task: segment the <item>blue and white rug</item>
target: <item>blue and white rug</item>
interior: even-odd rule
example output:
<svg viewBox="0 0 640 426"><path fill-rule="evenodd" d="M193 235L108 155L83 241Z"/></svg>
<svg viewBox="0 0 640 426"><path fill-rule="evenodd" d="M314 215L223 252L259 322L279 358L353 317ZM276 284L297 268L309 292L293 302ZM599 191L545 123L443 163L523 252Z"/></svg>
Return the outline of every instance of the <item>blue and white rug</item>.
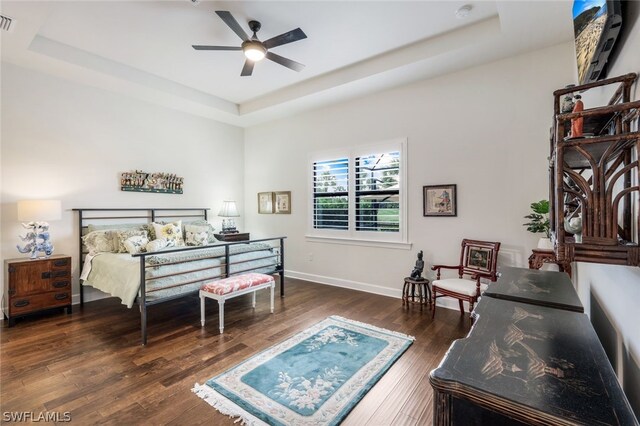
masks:
<svg viewBox="0 0 640 426"><path fill-rule="evenodd" d="M306 330L256 355L201 385L196 383L192 391L222 413L240 419L245 425L335 425L340 423L354 407L413 342L414 338L395 332L336 316L331 316Z"/></svg>

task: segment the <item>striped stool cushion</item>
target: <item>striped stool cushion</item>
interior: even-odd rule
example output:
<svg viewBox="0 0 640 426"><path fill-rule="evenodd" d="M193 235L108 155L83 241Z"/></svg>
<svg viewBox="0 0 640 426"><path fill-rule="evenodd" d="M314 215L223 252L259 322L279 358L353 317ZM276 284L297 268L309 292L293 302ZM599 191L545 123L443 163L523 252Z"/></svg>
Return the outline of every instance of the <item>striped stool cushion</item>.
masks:
<svg viewBox="0 0 640 426"><path fill-rule="evenodd" d="M259 285L274 281L273 277L269 275L258 273L247 273L230 277L206 283L202 285L201 290L202 291L219 295L224 295L228 294Z"/></svg>

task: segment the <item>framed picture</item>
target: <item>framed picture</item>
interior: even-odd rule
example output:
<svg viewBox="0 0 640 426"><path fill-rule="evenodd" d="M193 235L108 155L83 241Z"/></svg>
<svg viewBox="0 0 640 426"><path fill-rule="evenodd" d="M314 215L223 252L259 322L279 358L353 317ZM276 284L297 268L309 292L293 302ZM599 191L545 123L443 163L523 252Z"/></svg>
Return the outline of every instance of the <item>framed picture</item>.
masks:
<svg viewBox="0 0 640 426"><path fill-rule="evenodd" d="M423 216L457 216L456 184L451 184L449 185L439 185L423 186Z"/></svg>
<svg viewBox="0 0 640 426"><path fill-rule="evenodd" d="M275 193L274 197L275 211L276 214L291 214L291 191L280 191Z"/></svg>
<svg viewBox="0 0 640 426"><path fill-rule="evenodd" d="M472 269L480 271L489 272L492 259L491 260L492 253L491 249L487 248L479 247L469 246L467 253L467 257L466 261L467 269Z"/></svg>
<svg viewBox="0 0 640 426"><path fill-rule="evenodd" d="M273 196L273 192L259 192L258 195L258 214L272 214L274 211Z"/></svg>

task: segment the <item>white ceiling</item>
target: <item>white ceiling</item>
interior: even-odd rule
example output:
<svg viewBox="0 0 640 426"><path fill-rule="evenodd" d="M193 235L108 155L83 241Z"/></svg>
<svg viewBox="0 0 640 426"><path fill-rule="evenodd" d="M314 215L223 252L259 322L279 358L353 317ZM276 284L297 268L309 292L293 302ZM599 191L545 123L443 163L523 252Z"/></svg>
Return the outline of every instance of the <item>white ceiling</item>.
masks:
<svg viewBox="0 0 640 426"><path fill-rule="evenodd" d="M14 19L11 32L2 32L2 61L7 62L198 115L241 126L247 126L315 107L552 45L572 39L571 0L553 1L288 1L202 1L195 5L189 0L172 1L2 1L0 11ZM194 51L192 44L239 46L242 40L215 14L214 10L229 10L250 35L247 22L252 19L262 22L258 37L265 40L300 26L307 35L307 39L273 48L273 52L306 65L299 73L267 60L256 63L252 77L239 76L245 58L241 51ZM464 4L472 5L472 12L464 19L456 18L455 11Z"/></svg>

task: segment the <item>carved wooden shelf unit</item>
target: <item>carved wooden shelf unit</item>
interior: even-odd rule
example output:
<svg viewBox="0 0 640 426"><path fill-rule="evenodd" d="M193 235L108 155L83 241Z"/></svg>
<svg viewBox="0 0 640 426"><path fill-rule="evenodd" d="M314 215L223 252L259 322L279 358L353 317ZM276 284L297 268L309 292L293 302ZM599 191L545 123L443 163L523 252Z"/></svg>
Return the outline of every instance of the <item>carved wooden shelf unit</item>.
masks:
<svg viewBox="0 0 640 426"><path fill-rule="evenodd" d="M630 101L631 90L637 78L637 74L627 74L622 76L574 87L554 91L555 101L554 105L555 119L551 139L550 178L551 226L555 243L556 257L559 262L577 261L636 266L640 266L640 220L637 213L640 205L640 193L638 182L639 171L638 160L640 134L638 127L640 101ZM561 99L565 94L580 93L610 85L618 85L617 89L607 105L589 108L581 112L562 113L560 109ZM584 133L589 136L578 138L568 138L572 119L584 117ZM565 222L579 216L582 220L582 240L565 230ZM585 99L585 107L590 102Z"/></svg>

